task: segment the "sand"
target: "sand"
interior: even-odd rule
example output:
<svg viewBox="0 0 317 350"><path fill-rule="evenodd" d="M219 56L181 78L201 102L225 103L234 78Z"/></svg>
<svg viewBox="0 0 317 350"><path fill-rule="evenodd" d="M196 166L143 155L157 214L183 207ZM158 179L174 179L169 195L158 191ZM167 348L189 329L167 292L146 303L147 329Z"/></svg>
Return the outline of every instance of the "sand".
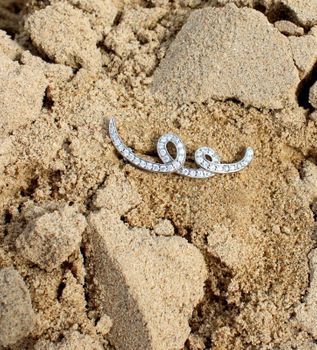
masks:
<svg viewBox="0 0 317 350"><path fill-rule="evenodd" d="M206 2L199 0L153 1L87 0L5 0L0 3L0 303L0 349L18 350L115 349L192 350L317 349L317 255L316 251L317 183L316 39L317 5L315 1L289 0L213 0ZM206 145L215 149L224 161L236 161L248 145L254 147L255 159L242 173L215 176L206 180L196 180L175 175L147 173L132 166L116 153L107 132L109 116L115 116L120 134L126 143L141 154L155 158L157 138L165 132L174 132L183 139L190 157L198 147Z"/></svg>

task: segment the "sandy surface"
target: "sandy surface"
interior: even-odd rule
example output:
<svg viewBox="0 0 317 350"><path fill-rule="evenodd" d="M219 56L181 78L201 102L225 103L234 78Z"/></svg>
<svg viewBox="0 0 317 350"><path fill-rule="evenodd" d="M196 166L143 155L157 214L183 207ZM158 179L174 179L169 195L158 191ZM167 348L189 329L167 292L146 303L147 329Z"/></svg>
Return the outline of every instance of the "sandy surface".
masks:
<svg viewBox="0 0 317 350"><path fill-rule="evenodd" d="M118 0L51 0L43 1L1 0L0 5L0 327L0 349L67 350L71 349L240 350L256 349L317 350L317 252L316 248L317 184L317 90L316 83L317 33L317 2L312 0L211 1L189 0L126 1ZM155 158L157 137L166 132L174 132L184 140L189 155L203 144L214 148L225 162L237 160L247 145L255 149L255 160L241 173L215 176L207 180L195 180L175 175L146 173L128 164L114 150L107 132L107 123L111 115L116 116L119 131L126 143L141 154Z"/></svg>

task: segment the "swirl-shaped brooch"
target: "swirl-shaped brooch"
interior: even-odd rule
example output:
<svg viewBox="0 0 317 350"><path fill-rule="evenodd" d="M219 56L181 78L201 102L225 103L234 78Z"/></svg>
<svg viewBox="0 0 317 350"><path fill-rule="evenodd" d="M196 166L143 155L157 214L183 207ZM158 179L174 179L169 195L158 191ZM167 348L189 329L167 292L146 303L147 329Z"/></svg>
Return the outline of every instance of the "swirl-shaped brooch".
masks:
<svg viewBox="0 0 317 350"><path fill-rule="evenodd" d="M171 133L167 133L161 136L157 143L157 150L159 158L162 160L163 164L150 161L135 154L132 149L125 144L120 137L117 130L114 118L110 118L109 125L109 134L113 144L117 150L124 158L134 165L144 170L162 173L176 173L188 177L201 179L210 177L219 174L233 173L241 171L251 163L254 153L251 147L246 148L244 157L237 162L231 163L221 163L219 155L212 149L208 147L201 147L196 150L194 158L198 168L192 168L185 166L186 156L186 148L183 142L178 136ZM176 150L176 156L174 157L171 155L167 147L169 143L173 144Z"/></svg>

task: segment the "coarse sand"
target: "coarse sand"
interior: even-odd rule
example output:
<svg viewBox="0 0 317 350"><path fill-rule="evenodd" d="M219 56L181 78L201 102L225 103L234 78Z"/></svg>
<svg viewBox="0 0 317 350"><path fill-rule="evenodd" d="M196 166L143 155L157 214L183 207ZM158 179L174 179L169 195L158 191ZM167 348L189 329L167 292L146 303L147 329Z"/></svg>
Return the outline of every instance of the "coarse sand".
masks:
<svg viewBox="0 0 317 350"><path fill-rule="evenodd" d="M313 0L147 0L1 0L0 8L0 349L7 350L116 350L317 350L317 110L316 64L317 58L317 2ZM163 133L172 132L180 136L186 145L188 161L192 165L194 151L203 145L216 149L223 161L232 162L240 158L245 147L252 146L256 155L248 168L236 174L219 175L201 181L172 174L155 174L136 169L116 153L106 130L110 116L115 116L122 140L138 153L156 160L156 141Z"/></svg>

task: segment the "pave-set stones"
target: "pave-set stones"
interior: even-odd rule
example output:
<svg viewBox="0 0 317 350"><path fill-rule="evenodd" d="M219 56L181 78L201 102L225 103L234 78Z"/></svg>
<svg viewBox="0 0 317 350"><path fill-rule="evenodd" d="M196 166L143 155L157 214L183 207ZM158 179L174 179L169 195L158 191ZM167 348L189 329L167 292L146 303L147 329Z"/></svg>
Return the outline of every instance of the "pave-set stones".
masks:
<svg viewBox="0 0 317 350"><path fill-rule="evenodd" d="M225 164L227 163L220 163L220 157L215 151L208 147L200 147L195 153L195 163L201 167L199 168L190 168L184 166L186 158L186 149L184 144L180 138L172 133L168 133L161 136L157 143L157 153L164 164L148 161L136 155L135 154L132 149L126 146L120 137L117 130L114 118L111 118L109 122L109 132L111 140L118 151L122 156L136 166L145 170L154 172L171 173L175 172L181 175L193 178L207 178L219 174L231 173L240 171L249 165L253 158L253 149L250 147L247 148L244 156L241 160L235 163ZM176 158L172 157L167 148L168 143L173 143L176 150ZM207 155L211 160L207 159Z"/></svg>
<svg viewBox="0 0 317 350"><path fill-rule="evenodd" d="M169 172L174 172L180 169L183 165L185 161L186 157L186 150L184 145L181 139L177 136L169 133L170 134L165 134L158 139L157 147L158 155L165 165L161 165L160 169L165 169L166 166ZM171 156L167 148L168 143L172 143L175 147L176 151L176 160Z"/></svg>
<svg viewBox="0 0 317 350"><path fill-rule="evenodd" d="M206 147L203 147L198 149L195 153L195 160L197 164L211 172L220 174L237 172L243 169L250 164L253 158L254 153L252 148L250 147L247 148L244 157L239 161L235 163L225 164L227 163L220 163L220 159L217 153L210 148ZM205 159L207 154L212 160Z"/></svg>

